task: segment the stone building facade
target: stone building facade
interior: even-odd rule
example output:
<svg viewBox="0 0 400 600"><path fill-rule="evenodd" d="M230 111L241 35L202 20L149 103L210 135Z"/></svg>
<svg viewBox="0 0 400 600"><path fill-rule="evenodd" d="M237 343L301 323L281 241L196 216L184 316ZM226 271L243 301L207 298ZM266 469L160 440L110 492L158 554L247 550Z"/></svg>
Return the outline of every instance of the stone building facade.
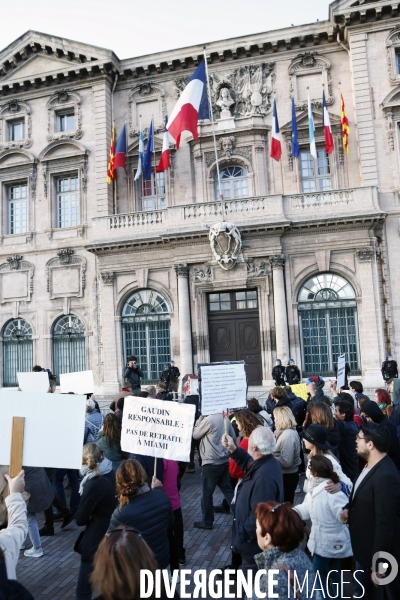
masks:
<svg viewBox="0 0 400 600"><path fill-rule="evenodd" d="M149 381L156 380L164 362L172 357L183 373L194 372L197 362L246 359L250 384L269 385L275 360L293 358L305 374L333 374L337 356L344 351L354 373L370 386L381 384L380 365L388 350L400 358L399 306L396 281L400 279L400 182L399 161L400 85L400 3L389 1L337 0L331 4L327 21L211 43L206 47L224 205L220 204L216 182L216 160L211 123L199 122L199 141L187 135L178 151L172 146L170 171L146 183L134 180L137 165L140 121L146 138L151 116L155 124L156 161L161 152L164 121L203 55L198 46L124 60L105 49L29 31L0 53L0 167L1 199L0 268L1 386L14 386L17 370L28 370L36 362L56 373L92 368L98 393L114 393L122 383L122 370L128 354L137 354ZM106 178L112 118L118 135L126 121L129 139L127 170L118 170L115 194ZM210 228L222 221L223 217L243 241L232 269L222 268L219 258L229 237L220 233L210 248ZM283 144L282 165L270 160L272 94L276 94ZM321 106L323 84L336 147L329 159L324 151ZM299 161L291 156L291 93L295 98L301 153ZM318 158L314 163L309 154L307 92L312 99ZM340 121L342 90L351 129L348 155L342 150Z"/></svg>

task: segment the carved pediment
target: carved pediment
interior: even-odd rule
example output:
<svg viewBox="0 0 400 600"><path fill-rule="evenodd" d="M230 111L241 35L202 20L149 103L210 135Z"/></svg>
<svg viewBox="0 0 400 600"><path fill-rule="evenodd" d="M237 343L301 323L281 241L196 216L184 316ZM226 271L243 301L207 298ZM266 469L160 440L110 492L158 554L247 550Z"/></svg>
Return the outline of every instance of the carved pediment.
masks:
<svg viewBox="0 0 400 600"><path fill-rule="evenodd" d="M16 66L11 75L10 79L22 79L20 78L33 79L36 77L44 77L48 74L71 68L71 61L54 57L55 56L39 55L35 54L29 58L26 62Z"/></svg>

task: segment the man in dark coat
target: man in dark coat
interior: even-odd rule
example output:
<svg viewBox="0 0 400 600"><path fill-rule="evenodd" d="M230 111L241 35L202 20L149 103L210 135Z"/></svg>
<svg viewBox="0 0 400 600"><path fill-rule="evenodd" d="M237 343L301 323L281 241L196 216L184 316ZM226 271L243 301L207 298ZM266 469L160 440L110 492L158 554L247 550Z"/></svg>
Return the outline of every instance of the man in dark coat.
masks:
<svg viewBox="0 0 400 600"><path fill-rule="evenodd" d="M388 441L389 445L387 452L394 462L398 469L400 465L399 454L399 442L396 428L392 421L387 418L379 407L377 403L372 401L367 401L362 406L361 411L361 415L366 421L377 424L380 426L385 426L389 437Z"/></svg>
<svg viewBox="0 0 400 600"><path fill-rule="evenodd" d="M359 427L354 420L354 405L346 401L339 398L335 401L335 410L334 414L340 433L340 439L338 445L339 460L344 473L354 482L358 475L358 457L356 449L356 437L359 431Z"/></svg>
<svg viewBox="0 0 400 600"><path fill-rule="evenodd" d="M251 570L255 573L257 568L254 558L260 551L257 541L255 509L258 503L272 501L283 502L283 479L282 472L279 462L273 455L276 443L274 435L268 427L259 427L252 432L248 444L248 453L240 447L236 447L232 438L225 433L222 438L222 444L230 451L230 456L245 473L245 477L241 480L236 489L236 499L232 505L234 512L232 539L232 550L242 555L242 571Z"/></svg>
<svg viewBox="0 0 400 600"><path fill-rule="evenodd" d="M377 553L383 552L388 553L400 564L400 546L398 542L400 535L400 476L393 462L387 454L388 446L388 436L383 428L373 424L369 424L361 429L357 437L357 453L367 463L356 482L347 505L341 515L342 522L349 524L350 536L357 569L356 577L365 589L365 593L360 585L355 584L354 596L366 600L373 598L373 591L378 592L376 584L382 577L379 573L378 564L387 561L388 556L378 557ZM400 598L400 578L398 575L393 582L383 586L380 591L384 590L386 599L393 600ZM392 564L388 570L380 568L383 575L390 575Z"/></svg>
<svg viewBox="0 0 400 600"><path fill-rule="evenodd" d="M275 382L276 387L277 386L283 386L285 385L285 381L284 377L285 373L285 368L282 364L280 359L277 359L275 365L272 370L272 377Z"/></svg>
<svg viewBox="0 0 400 600"><path fill-rule="evenodd" d="M141 390L141 378L143 377L143 373L138 364L137 363L137 356L129 356L126 368L125 368L123 373L123 377L128 380L129 384L131 387L131 394L137 397Z"/></svg>
<svg viewBox="0 0 400 600"><path fill-rule="evenodd" d="M299 384L301 381L301 375L300 371L298 367L295 363L294 359L290 358L289 361L288 365L285 370L285 373L286 381L289 386Z"/></svg>
<svg viewBox="0 0 400 600"><path fill-rule="evenodd" d="M381 371L384 381L388 381L390 379L394 378L398 378L398 367L397 363L393 358L392 354L387 354L386 359L382 364Z"/></svg>

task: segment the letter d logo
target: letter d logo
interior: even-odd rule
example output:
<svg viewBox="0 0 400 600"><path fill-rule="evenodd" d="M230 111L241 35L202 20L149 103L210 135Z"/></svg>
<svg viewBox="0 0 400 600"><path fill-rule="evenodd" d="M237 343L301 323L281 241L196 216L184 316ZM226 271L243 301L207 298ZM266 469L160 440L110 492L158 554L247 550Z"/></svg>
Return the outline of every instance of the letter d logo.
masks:
<svg viewBox="0 0 400 600"><path fill-rule="evenodd" d="M395 558L389 553L381 551L374 554L372 562L372 578L375 585L382 586L386 585L394 581L397 576L398 572L398 564ZM385 576L388 571L390 565L391 571L389 575ZM383 558L386 562L377 563L382 560ZM383 577L377 577L376 574L377 573Z"/></svg>

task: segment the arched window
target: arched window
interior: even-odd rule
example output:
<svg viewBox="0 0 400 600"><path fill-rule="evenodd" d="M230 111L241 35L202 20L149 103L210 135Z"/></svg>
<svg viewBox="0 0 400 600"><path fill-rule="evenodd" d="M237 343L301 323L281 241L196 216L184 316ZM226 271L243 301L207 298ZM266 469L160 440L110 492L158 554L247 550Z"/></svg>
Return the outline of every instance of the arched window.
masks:
<svg viewBox="0 0 400 600"><path fill-rule="evenodd" d="M3 387L18 387L17 372L27 372L32 371L33 363L33 353L32 330L30 325L24 319L14 319L7 323L3 331Z"/></svg>
<svg viewBox="0 0 400 600"><path fill-rule="evenodd" d="M142 383L154 383L158 381L164 363L170 361L170 321L169 308L164 298L158 293L152 290L142 290L132 295L124 306L122 313L122 329L124 358L125 363L129 355L136 355L144 375Z"/></svg>
<svg viewBox="0 0 400 600"><path fill-rule="evenodd" d="M314 275L301 288L298 297L299 322L302 356L303 372L304 376L320 374L326 376L334 374L334 367L339 355L345 353L347 361L350 365L352 374L360 373L360 362L358 332L357 309L354 289L343 277L330 273Z"/></svg>
<svg viewBox="0 0 400 600"><path fill-rule="evenodd" d="M53 369L57 379L59 385L59 378L60 374L87 370L86 369L85 327L81 320L77 317L73 315L67 315L59 318L56 322L53 329Z"/></svg>
<svg viewBox="0 0 400 600"><path fill-rule="evenodd" d="M221 192L225 200L248 197L248 184L247 173L243 168L236 166L232 166L224 168L220 171L221 187ZM219 199L218 182L218 178L216 174L215 179L215 193L216 199Z"/></svg>

